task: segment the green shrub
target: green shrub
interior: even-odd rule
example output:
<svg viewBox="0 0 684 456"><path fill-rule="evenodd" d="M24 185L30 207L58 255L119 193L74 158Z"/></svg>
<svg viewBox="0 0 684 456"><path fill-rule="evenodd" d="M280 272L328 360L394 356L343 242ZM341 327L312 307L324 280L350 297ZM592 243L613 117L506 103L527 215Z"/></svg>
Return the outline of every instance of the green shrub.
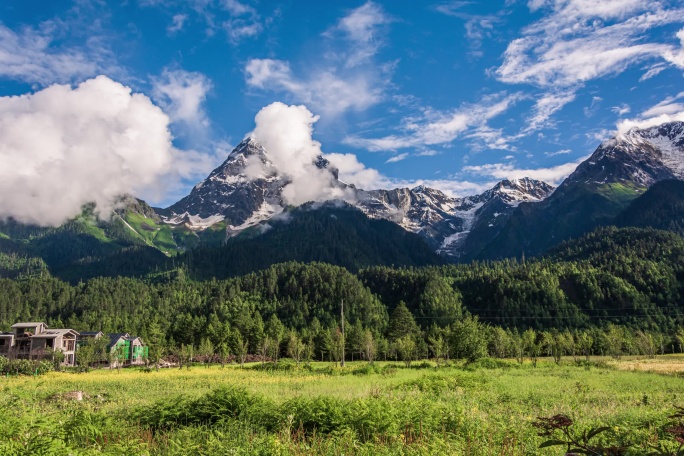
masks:
<svg viewBox="0 0 684 456"><path fill-rule="evenodd" d="M288 417L296 429L303 429L307 434L318 433L329 433L336 430L340 430L345 427L344 412L344 402L335 398L323 396L312 398L297 397L285 402L282 406L282 411L284 416Z"/></svg>
<svg viewBox="0 0 684 456"><path fill-rule="evenodd" d="M296 363L289 359L284 359L279 361L275 364L270 362L263 364L256 364L250 368L254 370L273 371L292 371L298 369Z"/></svg>
<svg viewBox="0 0 684 456"><path fill-rule="evenodd" d="M47 360L41 360L37 365L36 370L36 374L41 375L51 371L54 371L54 366L52 362Z"/></svg>
<svg viewBox="0 0 684 456"><path fill-rule="evenodd" d="M252 394L242 388L234 387L221 387L197 399L191 400L180 397L171 398L133 412L133 418L141 424L154 430L166 429L178 426L197 425L209 425L226 420L236 420L249 423L263 429L270 430L276 429L280 420L276 404L260 395Z"/></svg>
<svg viewBox="0 0 684 456"><path fill-rule="evenodd" d="M229 423L245 426L255 430L273 432L302 433L307 436L322 435L345 436L366 442L378 442L389 436L395 437L409 429L419 431L454 432L462 424L463 412L455 406L437 405L429 399L412 401L393 401L386 398L372 397L361 399L347 400L326 396L292 398L280 405L262 396L250 393L243 389L231 387L217 389L199 398L190 400L178 397L162 401L134 412L131 418L142 426L156 432L188 427L205 427L215 429ZM446 378L428 378L424 381L431 384L432 391L439 391L450 386ZM84 425L86 436L92 439L92 434L87 434L88 426Z"/></svg>
<svg viewBox="0 0 684 456"><path fill-rule="evenodd" d="M41 375L54 370L53 362L46 360L36 361L21 359L10 360L4 357L0 356L0 374L4 375L8 374L13 375Z"/></svg>
<svg viewBox="0 0 684 456"><path fill-rule="evenodd" d="M366 376L368 375L380 373L382 371L376 365L372 364L368 364L361 367L355 368L357 369L352 370L352 374L355 375Z"/></svg>

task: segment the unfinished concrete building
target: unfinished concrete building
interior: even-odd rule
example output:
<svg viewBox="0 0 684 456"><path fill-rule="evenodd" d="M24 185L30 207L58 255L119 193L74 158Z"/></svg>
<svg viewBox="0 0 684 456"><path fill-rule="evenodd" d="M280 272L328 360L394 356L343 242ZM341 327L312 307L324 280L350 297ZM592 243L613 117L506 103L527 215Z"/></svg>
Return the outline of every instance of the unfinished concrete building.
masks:
<svg viewBox="0 0 684 456"><path fill-rule="evenodd" d="M0 355L16 359L41 359L52 351L61 351L64 355L63 366L74 366L76 362L76 341L79 333L72 329L51 329L43 322L21 322L11 326L12 332L0 333Z"/></svg>

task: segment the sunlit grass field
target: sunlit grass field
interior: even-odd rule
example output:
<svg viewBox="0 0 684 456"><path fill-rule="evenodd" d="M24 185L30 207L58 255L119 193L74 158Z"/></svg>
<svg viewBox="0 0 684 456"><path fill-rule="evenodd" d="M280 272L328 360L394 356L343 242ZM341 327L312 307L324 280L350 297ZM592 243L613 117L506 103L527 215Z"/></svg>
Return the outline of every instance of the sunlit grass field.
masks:
<svg viewBox="0 0 684 456"><path fill-rule="evenodd" d="M370 369L365 362L348 363L344 370L329 363L315 363L303 369L284 361L285 370L258 370L256 365L246 365L244 369L234 365L146 371L142 369L96 370L88 373L52 372L40 377L13 377L0 379L0 454L411 454L458 454L491 455L564 454L561 448L538 449L543 440L532 425L538 416L566 415L573 419L578 430L599 426L611 427L595 441L632 446L627 454L646 454L652 446L673 440L665 431L676 405L684 405L684 379L677 375L684 367L683 357L671 356L652 360L626 359L619 361L595 360L591 363L576 363L569 359L556 366L551 360L541 360L535 369L529 361L520 367L516 362L487 360L467 366L457 362L448 367L425 363L407 368L401 364L378 362ZM83 391L83 400L72 399L69 393Z"/></svg>

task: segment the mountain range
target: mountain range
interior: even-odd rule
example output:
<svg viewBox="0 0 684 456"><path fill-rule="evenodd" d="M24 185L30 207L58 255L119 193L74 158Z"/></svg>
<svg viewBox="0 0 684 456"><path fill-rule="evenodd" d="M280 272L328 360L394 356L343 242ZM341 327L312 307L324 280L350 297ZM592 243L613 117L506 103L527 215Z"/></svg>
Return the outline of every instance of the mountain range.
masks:
<svg viewBox="0 0 684 456"><path fill-rule="evenodd" d="M596 227L609 224L627 204L658 181L684 178L684 123L676 122L645 129L633 129L602 143L557 189L546 183L528 178L502 181L482 194L458 198L450 197L439 190L422 186L387 190L368 190L356 189L339 180L338 172L321 156L315 164L331 173L331 185L352 188L354 197L348 202L370 218L390 220L406 230L420 235L434 251L450 260L490 259L521 256L524 252L536 256L561 241L582 235ZM251 138L246 138L230 155L225 162L194 188L188 196L160 213L166 223L184 226L197 232L218 224L229 238L252 226L265 223L287 209L281 192L289 180L277 172L268 158L268 152ZM245 169L248 159L254 155L273 172L264 178L248 179Z"/></svg>
<svg viewBox="0 0 684 456"><path fill-rule="evenodd" d="M417 233L436 252L450 259L458 259L471 248L467 238L485 238L502 226L520 202L540 202L555 190L551 185L531 179L505 180L480 195L453 198L439 190L423 186L385 190L363 190L339 180L339 172L322 156L315 163L318 168L330 173L330 186L346 189L347 203L359 210L371 219L392 221L407 231ZM288 178L278 173L264 148L251 138L247 138L234 149L223 164L210 173L208 177L193 188L190 194L166 209L156 209L164 224L200 233L209 228L225 230L226 238L230 238L253 226L266 223L289 209L283 195L283 188L290 183ZM249 163L256 158L269 172L266 176L253 179L248 176Z"/></svg>
<svg viewBox="0 0 684 456"><path fill-rule="evenodd" d="M345 201L313 202L297 208L288 205L282 191L291 181L273 165L267 150L251 138L244 139L214 171L185 197L166 209L154 208L133 197L124 197L111 219L105 222L94 217L92 208L86 208L81 216L56 229L22 225L10 220L0 223L0 252L7 258L39 258L51 269L69 271L68 278L97 274L113 265L137 273L140 269L135 264L157 269L168 267L168 257L181 253L180 261L200 259L228 275L260 269L280 260L325 261L355 269L376 264L416 266L428 264L539 255L563 241L580 236L604 225L647 226L681 232L684 191L684 122L675 122L644 129L634 129L603 142L558 188L530 178L504 180L481 194L456 199L434 188L360 189L339 179L339 171L320 155L313 164L326 175L330 185L345 194ZM267 172L250 178L249 166L256 161ZM4 271L0 258L0 275L12 275Z"/></svg>

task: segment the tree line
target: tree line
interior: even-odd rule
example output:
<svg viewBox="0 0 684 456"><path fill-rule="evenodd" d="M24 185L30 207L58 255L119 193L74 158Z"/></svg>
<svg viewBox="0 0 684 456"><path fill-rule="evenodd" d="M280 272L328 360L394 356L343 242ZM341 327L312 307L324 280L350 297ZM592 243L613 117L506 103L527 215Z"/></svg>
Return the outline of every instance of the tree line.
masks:
<svg viewBox="0 0 684 456"><path fill-rule="evenodd" d="M623 353L641 350L648 335L660 352L680 351L676 335L684 323L684 309L681 305L684 288L684 239L672 233L653 230L604 228L573 242L564 243L544 258L531 261L516 260L408 268L377 266L351 272L345 268L324 263L282 263L238 277L200 280L181 262L171 270L152 273L142 278L100 277L72 284L54 278L44 268L9 279L0 279L0 330L18 321L45 321L52 327L69 327L78 331L129 332L170 353L186 348L181 357L208 352L211 346L216 357L258 355L276 359L291 352L317 359L341 359L340 302L345 301L345 354L347 359L374 356L391 359L436 356L432 348L441 338L446 356L464 357L463 340L478 340L476 353L498 356L513 356L521 345L531 352L531 330L540 351L549 350L551 337L539 334L561 334L577 354L578 333L592 336L592 354L609 353L604 337L593 333L615 327L625 330ZM401 310L408 329L398 335L395 315ZM517 339L527 333L526 345Z"/></svg>

